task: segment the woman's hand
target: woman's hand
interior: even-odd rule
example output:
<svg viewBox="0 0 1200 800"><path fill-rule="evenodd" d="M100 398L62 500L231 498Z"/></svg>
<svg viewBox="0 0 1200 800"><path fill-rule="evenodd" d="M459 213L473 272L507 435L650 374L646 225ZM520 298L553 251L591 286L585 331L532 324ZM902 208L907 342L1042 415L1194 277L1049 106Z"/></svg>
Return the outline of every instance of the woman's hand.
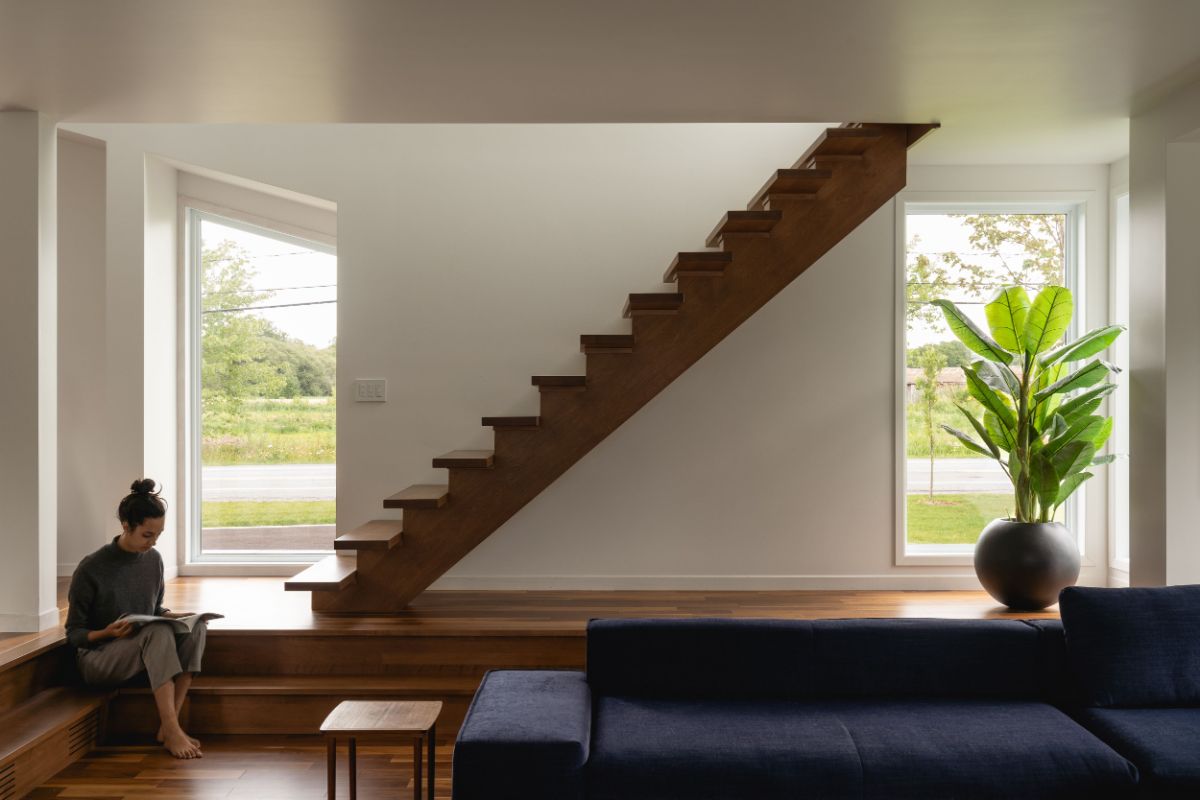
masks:
<svg viewBox="0 0 1200 800"><path fill-rule="evenodd" d="M90 632L88 637L90 641L95 641L103 639L117 639L124 638L130 635L134 632L134 625L127 620L119 619L110 624L105 628L99 631L94 631Z"/></svg>

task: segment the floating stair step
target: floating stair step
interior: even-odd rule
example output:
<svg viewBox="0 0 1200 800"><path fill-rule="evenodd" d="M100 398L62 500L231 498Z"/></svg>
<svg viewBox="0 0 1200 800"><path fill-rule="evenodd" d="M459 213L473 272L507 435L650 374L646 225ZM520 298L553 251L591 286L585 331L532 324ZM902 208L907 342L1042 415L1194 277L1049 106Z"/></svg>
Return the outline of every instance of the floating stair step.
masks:
<svg viewBox="0 0 1200 800"><path fill-rule="evenodd" d="M338 591L354 583L356 579L356 568L357 560L354 552L331 555L304 570L285 582L285 591Z"/></svg>
<svg viewBox="0 0 1200 800"><path fill-rule="evenodd" d="M881 137L882 132L879 128L864 126L853 127L829 128L814 142L795 164L795 168L803 168L811 165L816 157L847 156L860 156Z"/></svg>
<svg viewBox="0 0 1200 800"><path fill-rule="evenodd" d="M611 354L632 353L634 346L634 335L580 335L581 352L588 354Z"/></svg>
<svg viewBox="0 0 1200 800"><path fill-rule="evenodd" d="M729 237L768 237L772 229L782 218L783 212L778 210L755 210L751 211L728 211L706 239L706 247L718 247L723 240Z"/></svg>
<svg viewBox="0 0 1200 800"><path fill-rule="evenodd" d="M762 209L770 201L790 200L794 201L815 200L820 189L832 176L832 169L778 169L747 205L750 210Z"/></svg>
<svg viewBox="0 0 1200 800"><path fill-rule="evenodd" d="M493 467L494 459L494 450L455 450L433 459L432 464L434 468L472 469L488 469Z"/></svg>
<svg viewBox="0 0 1200 800"><path fill-rule="evenodd" d="M445 505L448 499L448 485L413 485L385 499L383 504L385 508L422 509L437 509Z"/></svg>
<svg viewBox="0 0 1200 800"><path fill-rule="evenodd" d="M349 550L353 551L362 550L391 550L402 542L403 520L373 520L335 538L334 545L335 551Z"/></svg>
<svg viewBox="0 0 1200 800"><path fill-rule="evenodd" d="M500 416L496 417L486 417L482 418L482 425L488 427L510 429L535 429L541 426L541 418L538 416Z"/></svg>
<svg viewBox="0 0 1200 800"><path fill-rule="evenodd" d="M537 386L542 391L584 391L587 387L587 381L586 376L532 376L532 385Z"/></svg>
<svg viewBox="0 0 1200 800"><path fill-rule="evenodd" d="M674 283L678 277L704 276L715 277L723 276L726 268L733 262L733 253L718 250L687 252L679 252L662 278L665 283Z"/></svg>
<svg viewBox="0 0 1200 800"><path fill-rule="evenodd" d="M627 301L623 313L626 318L645 315L668 315L678 313L683 301L683 295L679 293L631 293Z"/></svg>
<svg viewBox="0 0 1200 800"><path fill-rule="evenodd" d="M937 130L941 127L940 123L935 122L926 124L913 124L907 126L907 146L910 148L922 140L930 133Z"/></svg>
<svg viewBox="0 0 1200 800"><path fill-rule="evenodd" d="M12 761L49 740L64 731L69 731L70 746L83 746L85 738L88 750L95 739L96 729L90 724L78 724L104 705L113 692L73 687L55 687L40 692L0 716L0 764ZM0 797L15 796L0 791Z"/></svg>

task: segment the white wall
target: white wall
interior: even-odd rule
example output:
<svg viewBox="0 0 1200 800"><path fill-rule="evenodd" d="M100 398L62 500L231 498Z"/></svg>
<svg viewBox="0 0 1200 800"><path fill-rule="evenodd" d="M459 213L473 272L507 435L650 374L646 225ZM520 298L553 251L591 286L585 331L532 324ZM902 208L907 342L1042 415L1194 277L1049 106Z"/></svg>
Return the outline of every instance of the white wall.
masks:
<svg viewBox="0 0 1200 800"><path fill-rule="evenodd" d="M59 135L59 422L58 575L71 575L79 560L120 531L114 512L121 495L110 496L99 478L106 469L104 388L108 373L105 367L105 180L106 154L102 141Z"/></svg>
<svg viewBox="0 0 1200 800"><path fill-rule="evenodd" d="M822 127L812 125L361 126L94 126L78 129L109 141L110 237L142 215L113 208L142 202L111 187L111 165L149 153L337 202L339 261L339 393L346 399L355 377L387 377L389 403L339 405L338 508L341 527L382 516L381 498L411 483L443 479L429 459L453 448L490 447L491 435L477 423L483 415L537 412L530 374L579 373L578 334L627 331L619 312L629 291L655 291L674 251L698 248L725 209L742 207L773 169L790 164ZM441 587L874 587L941 588L978 586L969 565L897 567L894 562L894 396L895 218L890 203L453 569ZM931 191L961 190L1107 192L1105 167L1019 168L915 169L911 185ZM1104 263L1106 214L1088 218L1099 240L1088 254ZM140 342L133 329L109 333Z"/></svg>
<svg viewBox="0 0 1200 800"><path fill-rule="evenodd" d="M1197 170L1197 137L1200 132L1200 85L1198 81L1134 116L1131 122L1130 159L1132 380L1131 401L1134 417L1131 433L1131 584L1200 583L1200 551L1196 521L1200 516L1200 439L1196 395L1200 379L1196 345L1200 338L1200 287L1197 255L1200 251L1200 183Z"/></svg>

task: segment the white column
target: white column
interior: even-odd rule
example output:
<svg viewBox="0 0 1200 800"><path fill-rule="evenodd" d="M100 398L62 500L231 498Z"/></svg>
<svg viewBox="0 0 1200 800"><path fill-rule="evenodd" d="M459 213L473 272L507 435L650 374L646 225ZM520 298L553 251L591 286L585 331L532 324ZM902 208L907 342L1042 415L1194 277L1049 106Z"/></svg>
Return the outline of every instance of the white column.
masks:
<svg viewBox="0 0 1200 800"><path fill-rule="evenodd" d="M57 518L57 285L56 132L54 123L37 112L0 112L0 295L0 508L0 536L4 556L0 561L0 631L35 631L57 626L59 614L56 605Z"/></svg>

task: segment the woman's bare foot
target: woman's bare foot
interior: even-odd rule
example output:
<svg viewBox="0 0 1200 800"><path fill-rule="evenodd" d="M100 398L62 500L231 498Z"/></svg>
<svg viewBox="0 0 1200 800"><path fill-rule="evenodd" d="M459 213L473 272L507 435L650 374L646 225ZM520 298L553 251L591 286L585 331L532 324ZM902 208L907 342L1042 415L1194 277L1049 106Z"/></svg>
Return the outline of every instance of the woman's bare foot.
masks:
<svg viewBox="0 0 1200 800"><path fill-rule="evenodd" d="M202 757L202 753L198 745L179 728L174 731L167 732L164 737L163 746L175 757L181 759L189 759Z"/></svg>
<svg viewBox="0 0 1200 800"><path fill-rule="evenodd" d="M161 724L160 727L156 733L156 741L161 744L163 744L165 739ZM201 747L201 741L185 733L184 735L197 747Z"/></svg>

